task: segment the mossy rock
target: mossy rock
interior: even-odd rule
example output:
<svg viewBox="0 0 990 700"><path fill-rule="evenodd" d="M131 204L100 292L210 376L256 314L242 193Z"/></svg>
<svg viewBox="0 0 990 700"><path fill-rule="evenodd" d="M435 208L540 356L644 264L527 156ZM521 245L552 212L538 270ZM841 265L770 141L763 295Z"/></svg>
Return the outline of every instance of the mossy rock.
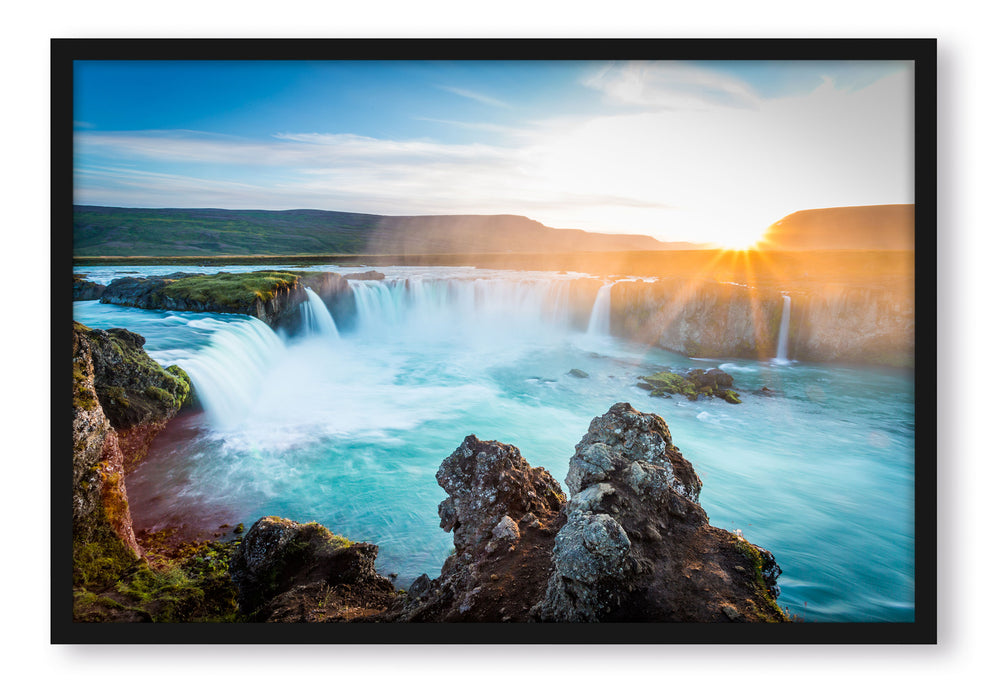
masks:
<svg viewBox="0 0 990 700"><path fill-rule="evenodd" d="M143 348L145 341L143 337L125 329L94 330L78 324L91 342L95 391L104 412L115 429L126 429L139 424L164 421L174 416L188 400L192 390L192 384L187 374L176 365L164 368L147 355ZM78 405L87 404L89 400L85 392L76 392L75 399ZM73 373L82 376L81 369Z"/></svg>

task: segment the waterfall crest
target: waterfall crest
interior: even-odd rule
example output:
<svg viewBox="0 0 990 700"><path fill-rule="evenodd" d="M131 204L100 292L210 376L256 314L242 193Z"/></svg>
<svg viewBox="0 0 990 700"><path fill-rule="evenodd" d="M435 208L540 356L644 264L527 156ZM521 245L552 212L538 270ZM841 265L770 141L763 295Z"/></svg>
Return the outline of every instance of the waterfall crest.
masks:
<svg viewBox="0 0 990 700"><path fill-rule="evenodd" d="M268 369L286 349L285 344L267 324L255 318L227 323L212 335L208 346L182 362L182 366L191 378L197 395L212 423L221 427L228 427L237 423L249 408L256 397L256 393Z"/></svg>

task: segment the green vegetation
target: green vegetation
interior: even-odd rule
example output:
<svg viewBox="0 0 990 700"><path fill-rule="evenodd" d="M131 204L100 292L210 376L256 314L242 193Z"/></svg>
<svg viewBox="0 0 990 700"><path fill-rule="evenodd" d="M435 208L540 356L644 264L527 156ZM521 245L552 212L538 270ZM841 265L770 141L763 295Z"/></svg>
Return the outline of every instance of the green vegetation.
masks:
<svg viewBox="0 0 990 700"><path fill-rule="evenodd" d="M732 376L718 369L703 370L694 368L683 376L668 370L641 377L642 382L639 386L650 391L651 396L668 398L676 394L682 395L693 401L703 398L720 398L731 404L742 403L738 393L728 388L734 383Z"/></svg>
<svg viewBox="0 0 990 700"><path fill-rule="evenodd" d="M180 255L237 255L260 254L279 255L305 253L357 253L364 250L367 239L383 217L371 215L309 210L283 211L231 211L215 209L136 209L84 206L75 206L73 229L74 254L79 255L150 255L157 256Z"/></svg>
<svg viewBox="0 0 990 700"><path fill-rule="evenodd" d="M180 299L210 307L246 308L258 301L269 301L278 291L290 289L299 279L299 275L282 271L262 271L253 273L220 273L175 280L165 285L161 292L166 297Z"/></svg>
<svg viewBox="0 0 990 700"><path fill-rule="evenodd" d="M148 561L139 560L110 529L74 547L74 619L81 621L112 621L121 619L122 613L130 613L132 617L154 622L238 622L236 590L229 573L229 561L237 542L188 544L172 557L148 551Z"/></svg>
<svg viewBox="0 0 990 700"><path fill-rule="evenodd" d="M663 371L641 378L652 387L651 395L667 398L674 394L680 394L685 396L692 400L697 398L698 392L693 383L686 378L669 371Z"/></svg>
<svg viewBox="0 0 990 700"><path fill-rule="evenodd" d="M760 619L765 622L779 622L790 618L781 610L775 598L771 595L763 573L764 560L759 550L739 535L736 535L736 550L742 554L748 560L755 574L754 594L770 612L766 612L758 606L754 606L753 610Z"/></svg>

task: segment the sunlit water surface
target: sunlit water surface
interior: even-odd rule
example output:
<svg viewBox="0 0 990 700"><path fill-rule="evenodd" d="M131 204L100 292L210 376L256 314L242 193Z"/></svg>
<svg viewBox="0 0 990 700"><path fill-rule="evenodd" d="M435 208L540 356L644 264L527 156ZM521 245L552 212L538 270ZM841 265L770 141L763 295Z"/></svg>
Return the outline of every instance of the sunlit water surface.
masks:
<svg viewBox="0 0 990 700"><path fill-rule="evenodd" d="M269 515L319 522L347 537L379 544L379 571L396 574L400 588L423 572L435 577L452 547L451 535L440 530L436 506L446 496L434 479L439 464L468 435L515 444L531 464L545 467L563 484L570 458L592 419L620 400L665 417L678 446L704 481L700 501L713 522L773 551L782 569L780 605L808 621L912 621L914 614L914 392L910 374L895 371L793 363L692 359L608 337L601 316L568 308L562 282L579 275L441 268L377 268L387 274L385 282L355 282L357 317L330 329L323 313L309 315L309 332L288 339L246 316L148 311L91 302L74 303L75 319L95 328L125 327L146 337L148 354L164 365L177 363L189 372L206 409L174 420L127 483L137 528L190 524L208 530ZM664 368L717 367L732 373L744 403L658 398L635 386L639 376ZM76 268L103 283L120 276L212 268L92 268ZM587 379L569 375L571 368L589 373ZM244 266L227 271L264 269Z"/></svg>

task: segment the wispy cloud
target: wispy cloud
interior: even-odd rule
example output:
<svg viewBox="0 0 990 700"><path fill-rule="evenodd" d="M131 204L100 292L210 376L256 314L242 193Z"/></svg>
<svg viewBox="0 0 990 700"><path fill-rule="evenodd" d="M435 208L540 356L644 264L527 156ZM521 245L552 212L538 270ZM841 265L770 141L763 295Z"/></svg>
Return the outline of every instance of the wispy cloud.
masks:
<svg viewBox="0 0 990 700"><path fill-rule="evenodd" d="M510 108L511 105L499 99L474 91L462 88L450 86L439 85L435 86L440 89L480 103L505 109Z"/></svg>
<svg viewBox="0 0 990 700"><path fill-rule="evenodd" d="M588 75L583 82L585 86L602 91L609 100L618 103L657 107L666 109L693 110L709 108L715 106L754 107L759 101L756 94L748 83L724 74L686 63L666 61L658 62L634 61L610 64Z"/></svg>

